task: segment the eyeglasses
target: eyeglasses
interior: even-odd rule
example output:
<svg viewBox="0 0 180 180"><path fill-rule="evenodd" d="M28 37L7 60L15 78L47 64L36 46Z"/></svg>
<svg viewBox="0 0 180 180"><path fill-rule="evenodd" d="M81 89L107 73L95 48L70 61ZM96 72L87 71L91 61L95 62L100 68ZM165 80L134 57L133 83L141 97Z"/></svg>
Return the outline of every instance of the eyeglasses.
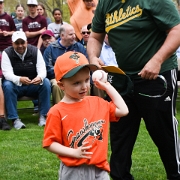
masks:
<svg viewBox="0 0 180 180"><path fill-rule="evenodd" d="M89 32L82 32L83 35L88 34L88 35L92 32L87 31Z"/></svg>

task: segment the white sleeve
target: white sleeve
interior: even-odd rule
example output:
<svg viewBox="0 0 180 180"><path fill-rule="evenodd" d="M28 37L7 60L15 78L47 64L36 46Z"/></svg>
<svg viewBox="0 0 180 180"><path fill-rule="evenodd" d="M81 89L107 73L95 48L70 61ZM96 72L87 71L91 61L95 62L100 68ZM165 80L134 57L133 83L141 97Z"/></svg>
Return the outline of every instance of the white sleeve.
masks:
<svg viewBox="0 0 180 180"><path fill-rule="evenodd" d="M20 81L20 76L15 75L13 69L12 65L11 64L10 60L6 52L4 51L3 50L2 56L2 60L1 64L2 72L6 80L12 81L13 83L19 86L23 85L22 84Z"/></svg>
<svg viewBox="0 0 180 180"><path fill-rule="evenodd" d="M41 53L39 49L38 48L37 57L37 62L36 66L37 70L37 76L41 78L42 82L43 80L46 76L47 74L45 62Z"/></svg>

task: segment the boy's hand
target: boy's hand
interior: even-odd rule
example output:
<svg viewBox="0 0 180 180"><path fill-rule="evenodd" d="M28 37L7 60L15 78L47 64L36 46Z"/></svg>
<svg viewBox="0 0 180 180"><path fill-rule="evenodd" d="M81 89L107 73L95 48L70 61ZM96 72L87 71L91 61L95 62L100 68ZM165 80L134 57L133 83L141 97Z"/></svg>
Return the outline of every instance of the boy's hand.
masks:
<svg viewBox="0 0 180 180"><path fill-rule="evenodd" d="M76 150L75 148L75 154L74 154L76 159L77 157L78 159L82 158L91 159L91 156L89 156L93 154L93 153L88 151L88 153L87 150L88 150L93 147L91 146L93 145L85 146L89 143L88 142L84 142L82 146L77 148Z"/></svg>
<svg viewBox="0 0 180 180"><path fill-rule="evenodd" d="M100 81L97 79L96 79L93 81L95 86L99 89L105 90L106 91L109 86L110 86L112 85L108 82L104 82Z"/></svg>

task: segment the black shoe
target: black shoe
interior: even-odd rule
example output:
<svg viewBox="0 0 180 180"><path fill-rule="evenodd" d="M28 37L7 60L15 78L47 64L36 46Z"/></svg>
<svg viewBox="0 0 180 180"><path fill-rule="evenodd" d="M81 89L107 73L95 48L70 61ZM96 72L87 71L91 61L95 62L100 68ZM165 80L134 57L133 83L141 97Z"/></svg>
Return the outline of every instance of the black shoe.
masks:
<svg viewBox="0 0 180 180"><path fill-rule="evenodd" d="M11 129L10 125L9 125L4 117L1 117L0 120L0 129L5 130L10 130Z"/></svg>

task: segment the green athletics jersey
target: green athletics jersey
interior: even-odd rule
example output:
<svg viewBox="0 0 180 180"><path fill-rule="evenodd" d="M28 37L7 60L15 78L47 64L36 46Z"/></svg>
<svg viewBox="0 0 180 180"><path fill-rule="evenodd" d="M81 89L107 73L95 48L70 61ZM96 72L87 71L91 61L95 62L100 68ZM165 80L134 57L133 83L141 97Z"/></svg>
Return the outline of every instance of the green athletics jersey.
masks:
<svg viewBox="0 0 180 180"><path fill-rule="evenodd" d="M97 33L108 33L109 41L116 55L116 59L118 64L120 68L128 74L136 74L141 71L144 66L156 52L157 52L164 42L166 38L166 31L170 29L180 23L180 20L178 12L172 0L99 0L93 20L92 26L92 30ZM162 72L172 69L177 68L177 59L175 53L162 64L161 71Z"/></svg>

